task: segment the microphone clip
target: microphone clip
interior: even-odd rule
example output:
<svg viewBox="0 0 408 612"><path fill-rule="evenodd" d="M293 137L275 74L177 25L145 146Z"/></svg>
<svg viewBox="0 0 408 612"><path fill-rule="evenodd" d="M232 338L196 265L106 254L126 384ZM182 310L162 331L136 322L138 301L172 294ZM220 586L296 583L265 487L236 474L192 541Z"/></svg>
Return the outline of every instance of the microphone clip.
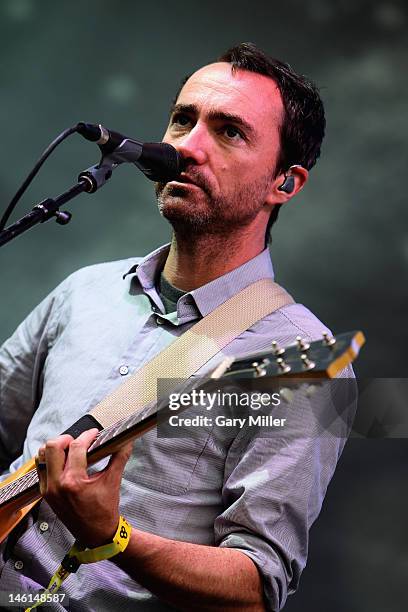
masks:
<svg viewBox="0 0 408 612"><path fill-rule="evenodd" d="M118 164L114 162L109 157L103 158L102 158L100 163L89 168L81 172L78 176L78 182L82 181L86 181L89 186L85 189L89 193L93 193L107 182L111 178L113 170Z"/></svg>

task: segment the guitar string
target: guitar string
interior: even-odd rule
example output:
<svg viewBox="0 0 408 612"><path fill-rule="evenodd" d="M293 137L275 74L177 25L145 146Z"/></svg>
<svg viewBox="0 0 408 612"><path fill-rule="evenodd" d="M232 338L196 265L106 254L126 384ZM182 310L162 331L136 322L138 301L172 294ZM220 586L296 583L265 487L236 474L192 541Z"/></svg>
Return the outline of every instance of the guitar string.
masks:
<svg viewBox="0 0 408 612"><path fill-rule="evenodd" d="M38 483L39 481L38 475L36 469L33 468L10 483L3 486L0 490L0 504L3 504L15 497L23 491ZM120 426L112 426L101 431L89 450L98 447L105 441L107 437L114 437L122 429L125 424L121 422Z"/></svg>
<svg viewBox="0 0 408 612"><path fill-rule="evenodd" d="M24 490L30 488L34 484L39 481L36 469L33 468L28 472L20 477L16 480L4 486L0 491L0 503L4 503Z"/></svg>
<svg viewBox="0 0 408 612"><path fill-rule="evenodd" d="M19 494L21 492L40 482L35 467L28 472L12 482L0 488L0 504L3 504ZM133 414L117 423L101 430L96 438L88 450L88 452L97 448L107 440L112 438L129 428L135 423L142 420L148 407L144 410L137 414ZM313 342L312 345L318 344L317 342Z"/></svg>

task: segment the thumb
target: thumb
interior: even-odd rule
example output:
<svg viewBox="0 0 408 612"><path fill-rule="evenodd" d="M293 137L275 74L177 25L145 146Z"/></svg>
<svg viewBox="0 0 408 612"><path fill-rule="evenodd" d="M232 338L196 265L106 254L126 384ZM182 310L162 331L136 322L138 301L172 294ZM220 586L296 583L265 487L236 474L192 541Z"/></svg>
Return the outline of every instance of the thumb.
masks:
<svg viewBox="0 0 408 612"><path fill-rule="evenodd" d="M37 473L39 480L39 484L40 492L41 496L45 496L47 489L47 475L45 455L45 450L42 446L38 452L37 456L35 458L35 462Z"/></svg>
<svg viewBox="0 0 408 612"><path fill-rule="evenodd" d="M111 458L107 470L109 474L114 480L118 479L120 480L123 474L126 465L131 455L133 447L133 441L129 442L119 450L111 456Z"/></svg>

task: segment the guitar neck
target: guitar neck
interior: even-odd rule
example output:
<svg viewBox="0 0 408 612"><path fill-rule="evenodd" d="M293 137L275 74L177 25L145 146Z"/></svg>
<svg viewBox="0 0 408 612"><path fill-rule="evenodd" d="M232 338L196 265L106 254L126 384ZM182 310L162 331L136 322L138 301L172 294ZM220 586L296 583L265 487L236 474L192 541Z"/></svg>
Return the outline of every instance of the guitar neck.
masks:
<svg viewBox="0 0 408 612"><path fill-rule="evenodd" d="M153 413L137 422L134 416L101 431L96 439L88 450L88 465L91 465L115 452L127 442L140 436L156 426L157 422L157 410ZM40 497L39 488L39 480L36 468L34 467L26 473L14 479L0 488L0 509L17 502L22 505L29 503Z"/></svg>
<svg viewBox="0 0 408 612"><path fill-rule="evenodd" d="M350 332L333 339L326 338L322 341L315 341L309 345L298 341L298 345L284 349L274 348L273 353L262 353L235 360L220 370L216 369L212 374L212 379L250 376L254 378L271 377L277 379L295 376L300 379L307 379L311 374L315 377L334 377L343 368L357 357L360 348L364 343L364 335L360 332ZM156 406L151 413L146 415L147 408L140 413L134 414L100 431L97 437L88 450L88 464L91 465L115 452L127 442L142 435L156 426L158 412L168 404L164 397ZM0 511L4 508L18 508L41 498L39 491L39 478L32 459L28 470L0 486ZM185 392L203 384L199 379L190 378L180 386Z"/></svg>

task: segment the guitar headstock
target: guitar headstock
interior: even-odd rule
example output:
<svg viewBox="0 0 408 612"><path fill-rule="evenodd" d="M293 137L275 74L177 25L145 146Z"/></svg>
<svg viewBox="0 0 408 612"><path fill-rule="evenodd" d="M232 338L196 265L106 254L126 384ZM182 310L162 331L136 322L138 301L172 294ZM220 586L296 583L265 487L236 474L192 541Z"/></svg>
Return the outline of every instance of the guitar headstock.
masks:
<svg viewBox="0 0 408 612"><path fill-rule="evenodd" d="M310 343L299 336L295 344L285 347L280 347L276 342L272 342L271 350L252 354L232 361L227 359L214 371L212 378L228 377L257 378L265 376L272 377L289 376L298 378L303 377L321 377L334 378L338 373L355 360L365 341L362 331L353 331L330 337L326 332L322 334L322 339Z"/></svg>

